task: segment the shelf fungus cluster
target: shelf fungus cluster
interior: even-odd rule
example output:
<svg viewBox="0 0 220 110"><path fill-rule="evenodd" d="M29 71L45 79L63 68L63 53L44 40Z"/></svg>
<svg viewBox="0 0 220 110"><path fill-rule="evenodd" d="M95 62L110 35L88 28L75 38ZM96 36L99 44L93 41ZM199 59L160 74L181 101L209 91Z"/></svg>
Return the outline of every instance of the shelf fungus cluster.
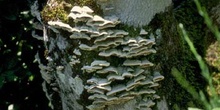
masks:
<svg viewBox="0 0 220 110"><path fill-rule="evenodd" d="M128 32L123 30L115 29L116 25L120 23L117 17L113 16L109 16L103 17L93 14L93 10L85 6L84 7L74 6L71 11L68 17L75 23L74 27L64 23L56 21L51 21L47 23L52 27L50 28L61 29L67 31L72 34L68 37L78 42L76 49L73 52L75 57L69 62L73 65L77 65L82 60L87 60L82 58L82 56L87 56L83 54L92 53L96 53L96 56L93 61L83 64L81 71L91 77L87 80L85 88L90 95L88 99L94 101L86 107L91 110L101 110L111 105L124 104L134 99L136 105L134 109L150 109L155 104L154 100L160 98L156 93L155 87L159 86L159 82L165 78L158 72L151 72L149 68L155 65L146 59L148 54L156 53L156 50L151 47L155 44L155 38L147 38L148 33L143 29L142 29L137 37L130 37ZM118 62L116 64L114 60Z"/></svg>

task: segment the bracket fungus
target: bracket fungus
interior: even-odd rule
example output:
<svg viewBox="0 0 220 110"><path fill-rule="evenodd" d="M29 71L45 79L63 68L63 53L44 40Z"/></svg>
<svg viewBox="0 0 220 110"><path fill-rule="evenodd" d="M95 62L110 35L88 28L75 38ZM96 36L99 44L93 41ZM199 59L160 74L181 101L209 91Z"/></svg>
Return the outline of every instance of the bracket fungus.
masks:
<svg viewBox="0 0 220 110"><path fill-rule="evenodd" d="M151 100L147 100L149 101L144 101L140 102L137 108L139 108L139 109L143 107L147 107L148 109L146 110L150 109L151 110L150 107L154 106L156 104Z"/></svg>
<svg viewBox="0 0 220 110"><path fill-rule="evenodd" d="M69 32L72 32L73 30L73 28L68 24L58 21L49 21L48 24L52 27L65 30Z"/></svg>
<svg viewBox="0 0 220 110"><path fill-rule="evenodd" d="M85 7L74 6L71 11L68 17L73 19L74 24L81 20L80 26L71 27L69 24L67 24L57 21L49 21L48 24L51 27L57 30L61 29L70 33L69 39L70 39L78 43L76 48L73 50L73 54L70 59L70 64L76 65L86 59L83 57L88 57L90 53L95 53L96 57L89 59L93 61L87 61L80 67L84 74L90 74L84 87L90 95L87 99L92 100L92 104L86 107L90 110L104 110L104 108L111 105L123 103L125 104L133 99L138 109L144 108L148 109L155 104L154 103L153 100L145 101L140 101L140 97L144 97L147 96L148 98L155 97L154 100L159 98L154 87L160 86L158 82L165 78L158 72L151 72L149 68L155 65L147 60L147 55L152 54L157 52L153 47L155 44L155 38L147 38L148 32L142 28L139 34L135 37L130 37L128 32L124 31L126 30L114 29L115 26L120 23L119 19L115 16L109 16L103 17L93 14L93 10L88 7L84 6ZM114 64L114 59L119 60L118 64Z"/></svg>
<svg viewBox="0 0 220 110"><path fill-rule="evenodd" d="M80 51L78 50L80 49L74 49L73 53L78 56L81 56L82 55Z"/></svg>
<svg viewBox="0 0 220 110"><path fill-rule="evenodd" d="M71 18L76 22L81 21L86 21L93 18L93 16L91 15L89 15L93 13L93 9L92 11L89 7L85 6L82 7L82 8L78 6L74 6L71 10L71 13L67 16Z"/></svg>
<svg viewBox="0 0 220 110"><path fill-rule="evenodd" d="M91 38L87 35L85 33L75 32L69 37L72 39L83 39L90 40Z"/></svg>
<svg viewBox="0 0 220 110"><path fill-rule="evenodd" d="M140 34L141 35L147 35L149 33L143 29L141 29Z"/></svg>
<svg viewBox="0 0 220 110"><path fill-rule="evenodd" d="M160 81L164 79L164 75L163 77L159 72L154 72L153 81L156 82Z"/></svg>

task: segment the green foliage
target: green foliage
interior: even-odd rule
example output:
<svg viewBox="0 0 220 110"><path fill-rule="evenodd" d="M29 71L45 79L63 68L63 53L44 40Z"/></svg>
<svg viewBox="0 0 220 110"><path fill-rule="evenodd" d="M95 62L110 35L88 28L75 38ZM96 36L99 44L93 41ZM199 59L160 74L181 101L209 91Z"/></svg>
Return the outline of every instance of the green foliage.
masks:
<svg viewBox="0 0 220 110"><path fill-rule="evenodd" d="M204 37L206 34L206 27L203 21L203 19L198 13L195 5L193 1L191 0L186 0L186 2L181 5L179 9L175 10L175 18L178 20L176 21L182 23L186 28L187 26L186 31L187 31L189 36L190 36L190 39L194 42L198 42L196 43L195 43L195 47L198 48L198 53L204 56L205 53L204 53L208 44L208 40L206 40L211 38L204 38ZM184 42L184 39L183 40Z"/></svg>
<svg viewBox="0 0 220 110"><path fill-rule="evenodd" d="M199 2L198 0L194 0L195 3L200 15L203 17L206 24L211 31L213 34L214 32L214 34L218 40L219 42L220 40L220 31L219 33L218 28L215 24L214 26L213 23L208 14L205 8L206 7L202 7ZM217 1L219 0L215 0Z"/></svg>
<svg viewBox="0 0 220 110"><path fill-rule="evenodd" d="M200 34L203 34L202 28L195 26L195 24L198 24L202 26L200 17L197 17L200 15L195 15L193 10L194 10L195 7L191 7L192 4L189 1L178 7L175 11L167 12L158 16L156 16L160 19L152 22L152 25L157 27L155 28L161 27L162 31L162 38L161 38L159 43L156 44L157 49L157 53L155 56L154 60L151 62L159 62L158 65L162 67L160 67L165 79L162 84L161 89L162 90L158 93L162 95L162 96L166 96L166 98L169 103L169 108L173 110L186 110L188 105L189 106L196 106L198 107L202 105L192 97L187 91L188 90L183 89L173 77L170 73L172 71L172 67L174 67L179 70L182 74L184 78L188 80L190 84L196 87L195 90L203 88L204 81L203 80L199 74L200 70L198 68L199 66L190 50L184 40L184 38L179 35L179 31L176 25L178 23L177 22L186 20L183 25L185 25L191 26L187 29L191 30L195 30L190 34L197 34L194 32L200 32ZM197 49L202 43L199 37L195 36L197 37L194 37L195 41L197 41ZM188 6L190 7L184 7L186 6L184 5ZM194 16L193 20L192 16ZM162 22L157 22L160 21Z"/></svg>
<svg viewBox="0 0 220 110"><path fill-rule="evenodd" d="M16 110L22 110L27 109L38 110L43 108L48 109L46 103L44 106L44 101L47 102L47 101L42 91L41 84L42 81L37 64L32 61L34 61L34 57L39 47L42 43L31 36L33 18L30 13L29 8L29 3L32 1L22 0L0 0L0 8L1 6L0 15L0 73L0 110L6 110L9 105L14 105L16 108Z"/></svg>
<svg viewBox="0 0 220 110"><path fill-rule="evenodd" d="M197 98L198 100L199 96L195 89L185 78L177 69L173 67L171 70L171 74L176 78L177 82L181 84L181 86L187 90L190 94L193 94L193 96L196 100Z"/></svg>
<svg viewBox="0 0 220 110"><path fill-rule="evenodd" d="M184 88L196 99L201 102L204 106L206 110L218 110L220 106L220 98L217 94L213 85L213 83L211 75L208 67L205 63L202 58L198 53L194 45L188 36L188 35L183 26L184 25L180 23L179 26L180 27L185 40L189 46L191 51L197 60L199 64L201 70L201 74L205 79L207 82L208 83L211 94L207 99L204 93L200 90L199 93L196 92L195 87L191 86L190 84L182 75L178 70L174 68L172 69L172 73L176 79L181 85ZM198 0L194 0L201 16L204 18L205 22L208 27L214 34L219 41L220 35L218 29L216 26L214 26L206 11L204 7L201 7L200 2L199 4ZM193 108L189 108L189 110L197 110L199 109Z"/></svg>

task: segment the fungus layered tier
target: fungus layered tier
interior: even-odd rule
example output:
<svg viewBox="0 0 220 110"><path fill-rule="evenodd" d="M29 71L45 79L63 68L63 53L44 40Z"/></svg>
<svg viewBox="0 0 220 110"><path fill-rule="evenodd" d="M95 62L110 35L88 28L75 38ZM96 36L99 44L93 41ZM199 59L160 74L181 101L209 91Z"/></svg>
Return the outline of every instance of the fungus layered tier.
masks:
<svg viewBox="0 0 220 110"><path fill-rule="evenodd" d="M93 14L93 10L88 7L84 6L85 7L74 6L71 11L68 17L75 23L74 26L58 21L49 21L48 23L51 29L57 34L57 30L62 30L67 32L71 34L68 38L78 43L74 50L69 63L73 66L81 64L82 60L87 60L80 57L85 56L90 56L88 55L84 55L90 52L96 53L96 57L89 59L94 61L83 63L81 70L82 74L86 74L90 76L87 80L85 88L90 95L88 99L94 101L86 107L91 110L96 110L103 109L108 106L116 104L127 103L130 101L136 101L135 109L150 109L156 103L153 101L161 97L156 94L155 87L159 86L159 83L157 83L165 78L157 71L151 71L150 68L155 65L147 60L147 56L151 54L156 53L156 49L152 48L155 43L155 39L152 37L147 39L148 32L142 28L139 35L135 37L130 37L128 32L116 28L120 22L116 16L109 16L103 17ZM114 60L118 62L114 64Z"/></svg>

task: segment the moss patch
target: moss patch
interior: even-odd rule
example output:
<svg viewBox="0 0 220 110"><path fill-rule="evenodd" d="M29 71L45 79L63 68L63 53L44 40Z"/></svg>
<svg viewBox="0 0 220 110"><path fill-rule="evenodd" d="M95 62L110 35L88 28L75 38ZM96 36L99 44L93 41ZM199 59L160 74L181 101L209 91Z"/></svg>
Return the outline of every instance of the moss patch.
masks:
<svg viewBox="0 0 220 110"><path fill-rule="evenodd" d="M67 15L68 17L68 11L69 13L70 9L68 10L64 7L66 7L64 2L56 1L58 2L56 2L50 5L55 5L53 6L46 5L41 12L41 15L44 22L53 21L59 20L65 22L67 22L68 18Z"/></svg>
<svg viewBox="0 0 220 110"><path fill-rule="evenodd" d="M137 28L133 26L129 26L124 24L119 24L115 27L118 29L123 30L129 33L129 37L137 37L138 36L140 32L140 28Z"/></svg>
<svg viewBox="0 0 220 110"><path fill-rule="evenodd" d="M74 6L87 6L91 8L91 9L95 11L94 12L95 14L102 15L102 11L100 7L96 3L94 0L51 0L51 3L49 3L46 5L41 12L41 15L44 22L60 20L60 21L65 22L67 23L68 21L68 17L67 17L70 12L71 8ZM51 5L49 6L48 4L49 4Z"/></svg>
<svg viewBox="0 0 220 110"><path fill-rule="evenodd" d="M183 88L181 86L171 74L171 68L174 67L178 69L186 79L190 82L192 86L194 86L196 90L205 90L204 86L206 83L200 73L200 69L198 63L185 41L181 35L178 27L178 23L182 23L186 29L190 37L193 41L200 54L204 57L204 50L206 49L207 43L205 38L206 32L206 27L203 21L202 17L200 17L194 4L193 1L186 1L188 2L183 2L183 4L173 11L167 12L166 13L157 15L154 21L151 22L152 27L156 26L156 28L160 27L162 31L162 36L160 44L157 44L157 54L153 57L155 57L153 62L161 66L161 73L166 77L162 83L160 91L159 89L159 94L166 97L170 109L175 109L186 110L190 106L197 106L198 108L202 108L202 105L197 101Z"/></svg>
<svg viewBox="0 0 220 110"><path fill-rule="evenodd" d="M193 1L188 0L184 2L177 8L172 12L168 12L163 14L157 15L155 21L151 22L153 26L154 25L161 27L162 31L162 39L160 44L157 44L158 50L153 62L157 62L160 66L162 72L165 78L161 87L159 94L166 96L168 102L171 109L181 110L185 110L189 107L195 106L199 108L204 108L197 100L193 99L191 95L177 83L175 78L170 74L170 69L173 67L177 68L192 86L194 86L197 91L201 90L206 92L206 88L207 83L206 82L200 73L201 71L197 61L183 38L180 33L179 35L178 23L182 23L187 31L190 38L193 42L197 50L202 57L205 57L205 53L207 49L210 44L214 40L212 35L209 31L204 22L203 18L199 15L196 7ZM220 80L219 75L217 73L213 74L214 83L217 93L219 90L219 84ZM213 58L211 64L217 64L218 60L217 62ZM214 52L220 51L215 47L213 47ZM204 5L209 6L215 5L210 3L209 3ZM217 57L218 55L214 53ZM204 0L201 2L204 3Z"/></svg>

